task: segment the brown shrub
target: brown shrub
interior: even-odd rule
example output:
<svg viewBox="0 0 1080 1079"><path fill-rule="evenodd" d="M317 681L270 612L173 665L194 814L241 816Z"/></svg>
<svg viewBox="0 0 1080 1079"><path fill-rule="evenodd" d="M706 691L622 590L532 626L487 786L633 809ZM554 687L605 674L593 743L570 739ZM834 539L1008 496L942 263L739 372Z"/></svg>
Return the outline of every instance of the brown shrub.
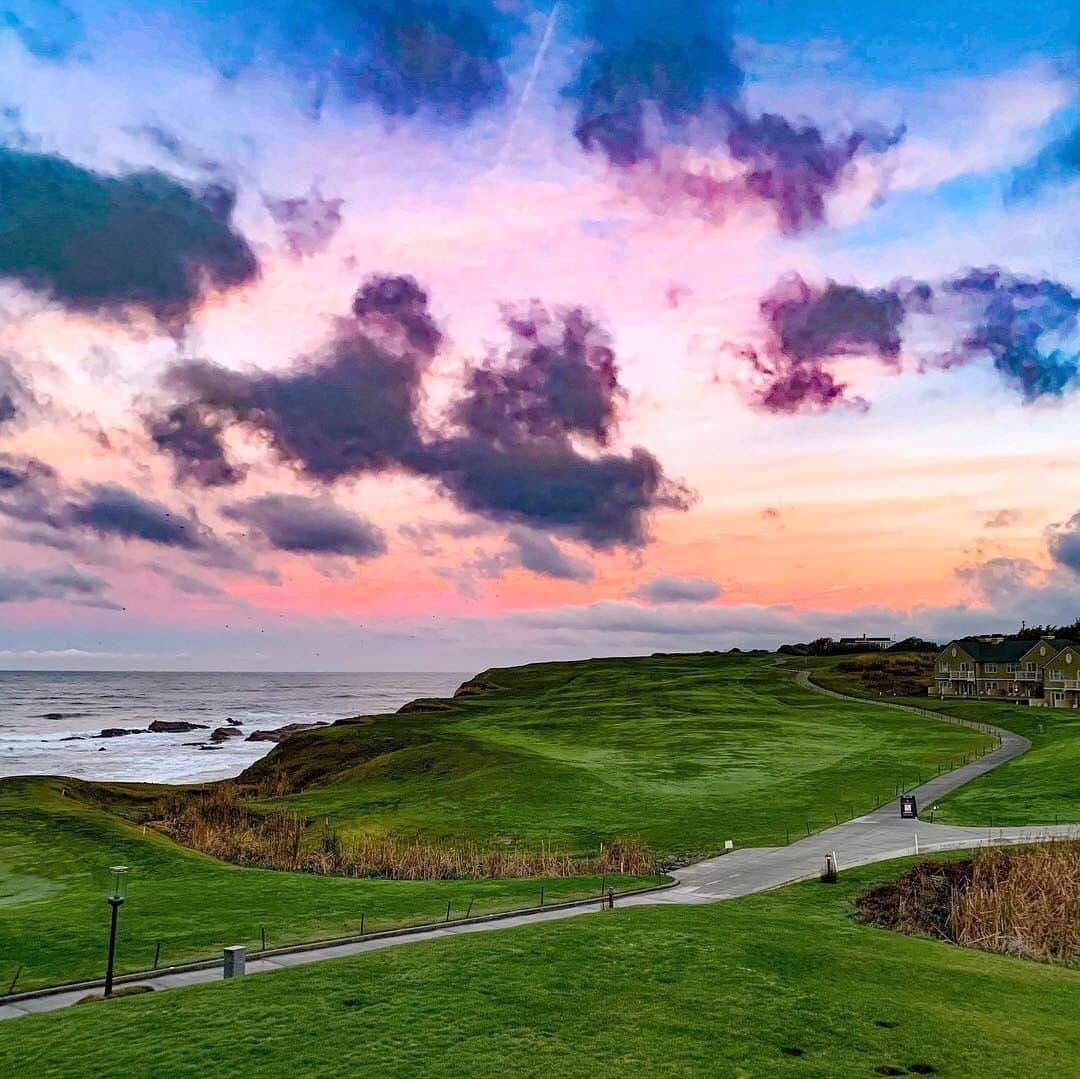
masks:
<svg viewBox="0 0 1080 1079"><path fill-rule="evenodd" d="M239 865L354 877L374 877L399 880L431 880L573 876L609 873L650 874L655 872L656 860L641 840L619 838L593 856L575 857L542 845L539 850L491 848L472 843L444 846L393 836L345 838L327 822L316 832L313 845L304 841L310 822L296 812L260 813L242 800L243 791L236 785L223 782L194 795L172 795L160 801L148 824L186 846Z"/></svg>
<svg viewBox="0 0 1080 1079"><path fill-rule="evenodd" d="M932 679L935 656L915 653L903 653L894 655L875 655L861 656L837 663L836 671L854 675L862 691L885 696L923 696Z"/></svg>
<svg viewBox="0 0 1080 1079"><path fill-rule="evenodd" d="M920 863L894 881L877 887L855 901L862 921L902 932L933 935L961 945L1035 959L1073 963L1080 959L1080 841L1066 840L1049 842L1019 849L982 851L973 858L959 861Z"/></svg>

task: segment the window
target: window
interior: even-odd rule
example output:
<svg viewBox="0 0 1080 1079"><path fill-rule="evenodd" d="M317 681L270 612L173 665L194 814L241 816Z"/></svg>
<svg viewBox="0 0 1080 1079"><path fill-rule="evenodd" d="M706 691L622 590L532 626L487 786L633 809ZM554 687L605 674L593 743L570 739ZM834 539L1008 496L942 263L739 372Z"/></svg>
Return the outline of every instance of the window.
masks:
<svg viewBox="0 0 1080 1079"><path fill-rule="evenodd" d="M959 669L964 672L965 672L970 670L970 664L966 662L961 662Z"/></svg>
<svg viewBox="0 0 1080 1079"><path fill-rule="evenodd" d="M1025 665L1025 673L1034 673L1036 669L1036 666L1034 662L1027 662Z"/></svg>
<svg viewBox="0 0 1080 1079"><path fill-rule="evenodd" d="M986 673L997 673L997 663L985 663L985 669Z"/></svg>
<svg viewBox="0 0 1080 1079"><path fill-rule="evenodd" d="M985 686L986 692L997 692L997 681L988 681Z"/></svg>
<svg viewBox="0 0 1080 1079"><path fill-rule="evenodd" d="M1015 673L1018 669L1016 663L1008 663L1005 670L1009 673Z"/></svg>
<svg viewBox="0 0 1080 1079"><path fill-rule="evenodd" d="M939 666L939 671L944 672L948 672L949 666L947 662L942 662Z"/></svg>
<svg viewBox="0 0 1080 1079"><path fill-rule="evenodd" d="M1057 681L1064 681L1064 672L1060 670L1053 670L1049 672L1049 676L1050 680Z"/></svg>

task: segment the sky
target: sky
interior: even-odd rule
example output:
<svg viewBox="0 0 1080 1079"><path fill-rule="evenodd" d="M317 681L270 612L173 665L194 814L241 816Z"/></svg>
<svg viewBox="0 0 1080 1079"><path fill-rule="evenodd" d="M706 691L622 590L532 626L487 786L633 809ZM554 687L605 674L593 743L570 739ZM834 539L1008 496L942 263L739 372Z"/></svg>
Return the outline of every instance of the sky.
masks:
<svg viewBox="0 0 1080 1079"><path fill-rule="evenodd" d="M1080 27L1070 6L1045 0L972 0L899 10L895 4L608 0L224 0L0 0L0 668L466 671L533 660L746 647L859 633L946 638L1080 616L1080 332Z"/></svg>

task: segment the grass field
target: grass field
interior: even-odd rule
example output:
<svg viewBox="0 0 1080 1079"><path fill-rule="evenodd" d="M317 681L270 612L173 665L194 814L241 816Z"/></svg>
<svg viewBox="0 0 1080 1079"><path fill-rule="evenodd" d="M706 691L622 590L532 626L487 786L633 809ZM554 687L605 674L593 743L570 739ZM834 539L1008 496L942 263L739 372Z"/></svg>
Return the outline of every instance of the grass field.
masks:
<svg viewBox="0 0 1080 1079"><path fill-rule="evenodd" d="M151 832L138 829L78 796L94 788L51 779L19 779L0 782L0 994L5 993L20 964L18 990L103 974L107 927L107 866L126 863L130 871L129 899L122 910L118 952L119 970L150 967L158 940L162 943L161 964L219 956L224 944L259 945L264 927L271 946L357 931L361 911L369 930L444 918L448 900L460 915L472 899L474 913L536 905L543 882L546 902L599 893L601 880L590 878L422 883L349 879L238 868L186 850ZM632 878L609 878L617 889L653 882Z"/></svg>
<svg viewBox="0 0 1080 1079"><path fill-rule="evenodd" d="M329 820L343 831L392 832L438 841L549 843L574 851L590 851L620 835L640 836L658 853L710 853L730 837L739 845L774 844L795 836L873 808L877 799L892 799L898 779L909 782L987 743L975 732L866 705L837 702L800 688L772 655L607 659L489 671L478 679L491 690L456 698L446 710L344 723L291 738L249 771L257 777L283 772L306 789L265 805L297 810L314 821Z"/></svg>
<svg viewBox="0 0 1080 1079"><path fill-rule="evenodd" d="M998 725L1028 737L1033 746L1025 754L965 786L943 799L935 819L948 823L982 825L992 822L1004 825L1080 823L1080 713L1066 709L1033 708L1009 702L944 700L931 697L908 698L899 697L888 699L966 719ZM862 695L866 690L857 677L834 670L837 660L812 661L815 681L832 689Z"/></svg>
<svg viewBox="0 0 1080 1079"><path fill-rule="evenodd" d="M979 747L984 739L970 731L869 706L836 702L799 688L770 657L687 657L540 665L488 673L483 679L502 688L458 698L448 710L377 718L321 729L281 745L257 771L283 770L313 786L272 804L296 809L319 825L328 818L346 831L416 833L430 840L547 842L572 850L591 850L621 834L642 835L659 853L714 851L728 837L743 845L784 842L788 827L794 837L872 807L877 797L891 798L898 778L908 779ZM101 973L105 927L105 868L120 863L132 868L119 951L121 970L150 965L160 940L162 964L217 954L222 944L256 944L264 927L271 946L355 930L362 911L370 929L431 919L474 902L474 911L530 905L539 894L539 881L433 883L357 880L236 868L192 852L132 823L154 793L131 786L25 779L0 781L0 993L22 964L19 989ZM545 882L545 897L552 899L593 893L599 880L564 879Z"/></svg>
<svg viewBox="0 0 1080 1079"><path fill-rule="evenodd" d="M1080 972L861 926L852 919L851 899L874 883L894 877L910 860L851 871L835 886L812 884L705 907L624 909L553 923L427 943L231 982L128 998L0 1024L0 1075L193 1076L219 1073L223 1063L237 1076L582 1076L867 1076L897 1074L1039 1079L1074 1074L1080 1055Z"/></svg>

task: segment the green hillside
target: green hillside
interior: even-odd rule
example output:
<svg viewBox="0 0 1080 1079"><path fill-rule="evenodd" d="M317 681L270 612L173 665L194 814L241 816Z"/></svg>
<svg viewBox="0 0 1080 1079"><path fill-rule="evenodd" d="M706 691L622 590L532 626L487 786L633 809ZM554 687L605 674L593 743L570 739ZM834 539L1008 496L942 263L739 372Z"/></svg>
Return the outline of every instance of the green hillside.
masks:
<svg viewBox="0 0 1080 1079"><path fill-rule="evenodd" d="M249 778L283 775L302 792L267 803L349 831L419 833L429 840L545 842L576 851L594 850L617 835L640 835L658 852L710 853L730 837L739 845L772 844L851 816L893 797L898 782L908 783L986 745L986 738L975 732L867 705L840 703L796 686L790 672L769 655L686 655L531 665L485 672L470 684L473 691L429 712L349 721L291 738L248 771Z"/></svg>
<svg viewBox="0 0 1080 1079"><path fill-rule="evenodd" d="M201 1077L208 1074L271 1077L370 1075L393 1077L456 1076L812 1076L937 1075L986 1079L1042 1079L1073 1074L1080 1056L1080 972L861 926L852 919L851 899L872 884L895 876L908 862L876 865L842 875L839 885L802 884L774 893L702 907L635 908L485 934L406 945L378 953L238 980L95 1004L0 1024L0 1074Z"/></svg>

